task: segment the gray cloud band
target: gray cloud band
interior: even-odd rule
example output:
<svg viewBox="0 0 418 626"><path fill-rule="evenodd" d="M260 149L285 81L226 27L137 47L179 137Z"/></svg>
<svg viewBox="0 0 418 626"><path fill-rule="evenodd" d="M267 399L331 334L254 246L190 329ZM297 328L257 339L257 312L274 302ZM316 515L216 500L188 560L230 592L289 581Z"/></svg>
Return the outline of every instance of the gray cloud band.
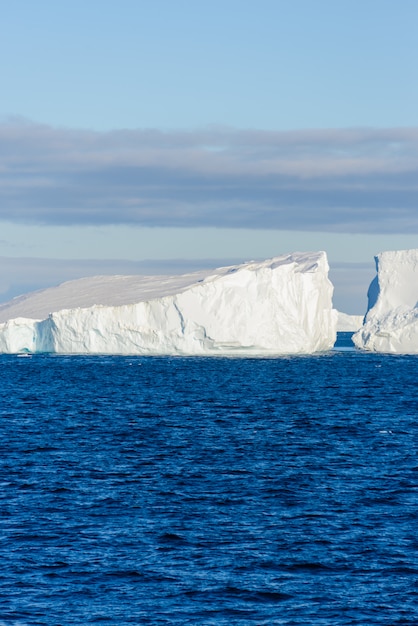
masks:
<svg viewBox="0 0 418 626"><path fill-rule="evenodd" d="M21 121L0 124L0 219L49 224L133 224L150 226L195 227L200 226L320 230L339 232L418 232L418 129L370 129L301 131L285 133L211 128L197 132L121 131L100 133L52 128Z"/></svg>

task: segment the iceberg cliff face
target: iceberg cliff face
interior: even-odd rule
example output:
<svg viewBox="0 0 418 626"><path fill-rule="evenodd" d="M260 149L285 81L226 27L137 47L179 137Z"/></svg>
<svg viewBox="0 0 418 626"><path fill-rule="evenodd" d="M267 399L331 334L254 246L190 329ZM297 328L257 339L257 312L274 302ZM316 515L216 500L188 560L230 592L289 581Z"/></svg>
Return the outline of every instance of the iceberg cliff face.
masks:
<svg viewBox="0 0 418 626"><path fill-rule="evenodd" d="M240 354L253 355L305 354L331 349L336 339L337 312L332 309L332 285L329 280L326 253L320 252L285 255L263 262L254 262L212 271L172 277L99 277L69 282L55 288L18 298L0 307L0 351L8 353L31 352L161 355L165 354L204 355ZM66 308L66 302L78 302L78 308Z"/></svg>
<svg viewBox="0 0 418 626"><path fill-rule="evenodd" d="M353 341L358 348L370 351L390 353L418 353L418 249L408 250L383 252L375 257L377 273L369 288L368 295L369 300L368 309L363 327L353 336Z"/></svg>

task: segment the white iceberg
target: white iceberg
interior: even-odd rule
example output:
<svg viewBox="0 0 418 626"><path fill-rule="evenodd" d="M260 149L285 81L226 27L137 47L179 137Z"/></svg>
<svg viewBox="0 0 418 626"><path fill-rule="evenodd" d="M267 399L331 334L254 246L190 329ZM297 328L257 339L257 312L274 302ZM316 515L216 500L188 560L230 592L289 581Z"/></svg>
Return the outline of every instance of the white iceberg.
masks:
<svg viewBox="0 0 418 626"><path fill-rule="evenodd" d="M353 336L353 341L358 348L365 350L378 352L412 354L418 353L418 249L398 251L387 251L375 256L377 275L370 285L368 293L369 302L364 324L360 330Z"/></svg>
<svg viewBox="0 0 418 626"><path fill-rule="evenodd" d="M338 311L337 332L354 332L358 331L361 327L363 323L364 317L363 315L352 315L348 314Z"/></svg>
<svg viewBox="0 0 418 626"><path fill-rule="evenodd" d="M286 254L269 260L179 276L115 276L88 278L68 282L56 287L19 297L0 307L0 353L39 352L74 354L201 355L263 355L306 354L332 349L336 338L337 312L332 309L333 286L328 278L328 263L325 252Z"/></svg>

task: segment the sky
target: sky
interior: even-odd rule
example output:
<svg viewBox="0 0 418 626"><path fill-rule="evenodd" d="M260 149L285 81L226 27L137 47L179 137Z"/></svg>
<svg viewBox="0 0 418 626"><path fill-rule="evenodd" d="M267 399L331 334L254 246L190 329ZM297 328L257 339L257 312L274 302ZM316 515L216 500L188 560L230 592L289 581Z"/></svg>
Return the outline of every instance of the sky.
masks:
<svg viewBox="0 0 418 626"><path fill-rule="evenodd" d="M0 30L0 301L70 279L94 274L175 273L270 257L294 251L325 250L328 254L335 306L346 313L363 314L367 308L367 287L375 274L374 256L381 251L418 247L418 96L416 30L418 7L416 0L213 0L209 3L198 0L72 0L71 4L47 0L0 0L2 15Z"/></svg>

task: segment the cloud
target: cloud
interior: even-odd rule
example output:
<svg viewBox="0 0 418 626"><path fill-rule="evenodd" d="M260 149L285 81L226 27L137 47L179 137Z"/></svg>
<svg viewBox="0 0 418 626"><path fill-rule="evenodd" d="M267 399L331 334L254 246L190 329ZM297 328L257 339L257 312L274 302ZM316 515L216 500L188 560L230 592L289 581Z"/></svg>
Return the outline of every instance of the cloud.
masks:
<svg viewBox="0 0 418 626"><path fill-rule="evenodd" d="M203 226L362 233L418 233L418 128L378 129L303 130L291 132L274 132L211 127L197 131L120 130L104 133L44 126L18 119L0 124L0 220L51 225L82 224L134 224L140 226L181 227L199 227Z"/></svg>

